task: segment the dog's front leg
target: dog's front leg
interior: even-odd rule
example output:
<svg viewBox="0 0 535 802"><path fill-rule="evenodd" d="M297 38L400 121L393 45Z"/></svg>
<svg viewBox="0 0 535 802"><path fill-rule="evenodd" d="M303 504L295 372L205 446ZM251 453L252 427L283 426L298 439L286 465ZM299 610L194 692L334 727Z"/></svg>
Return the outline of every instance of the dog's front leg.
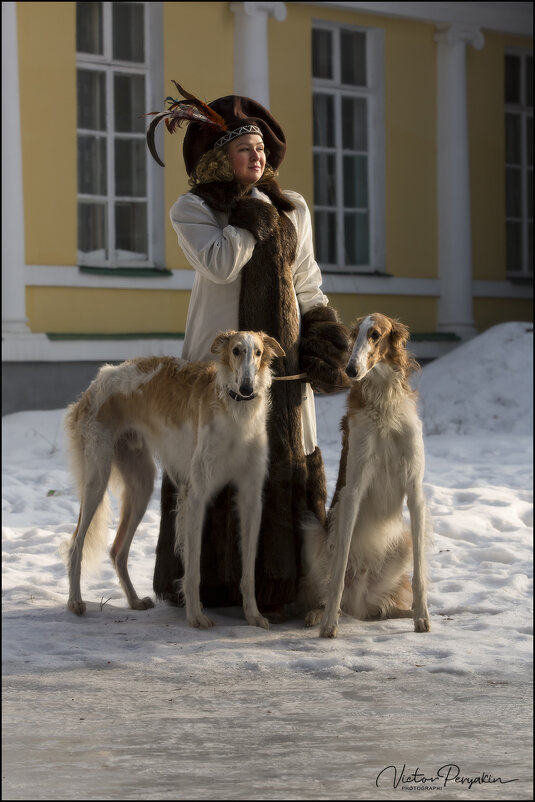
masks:
<svg viewBox="0 0 535 802"><path fill-rule="evenodd" d="M410 512L413 553L413 578L412 582L414 617L414 628L416 632L426 632L430 630L429 612L427 607L426 588L425 545L426 512L425 501L421 480L414 479L409 485L407 496L407 504Z"/></svg>
<svg viewBox="0 0 535 802"><path fill-rule="evenodd" d="M255 589L255 568L262 511L262 488L263 482L255 481L245 476L245 480L238 485L238 507L240 522L242 562L242 574L240 588L242 593L244 614L247 622L251 625L269 629L269 621L258 611Z"/></svg>
<svg viewBox="0 0 535 802"><path fill-rule="evenodd" d="M339 612L344 586L345 577L352 537L358 514L360 504L366 488L364 482L360 481L349 483L341 490L337 506L333 516L333 528L329 535L328 548L331 553L332 562L325 609L320 628L320 637L333 638L337 636Z"/></svg>
<svg viewBox="0 0 535 802"><path fill-rule="evenodd" d="M213 626L214 622L202 613L202 608L200 600L200 562L202 539L202 534L207 498L190 487L187 497L187 509L184 545L184 575L182 585L186 606L186 615L188 624L193 627L208 628Z"/></svg>

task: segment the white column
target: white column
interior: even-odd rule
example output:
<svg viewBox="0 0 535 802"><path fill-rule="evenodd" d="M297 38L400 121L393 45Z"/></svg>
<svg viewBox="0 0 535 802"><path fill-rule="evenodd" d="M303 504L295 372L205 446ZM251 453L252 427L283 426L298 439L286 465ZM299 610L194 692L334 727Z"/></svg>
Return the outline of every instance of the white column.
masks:
<svg viewBox="0 0 535 802"><path fill-rule="evenodd" d="M438 223L438 264L440 284L437 330L457 333L462 339L468 339L477 333L474 326L472 306L472 279L469 148L466 88L466 45L470 44L480 50L484 44L484 37L478 29L471 26L453 25L441 27L434 37L438 44L437 63L438 82L437 89L437 121Z"/></svg>
<svg viewBox="0 0 535 802"><path fill-rule="evenodd" d="M270 104L269 89L269 70L267 20L268 16L272 16L278 21L283 21L287 14L284 2L241 2L230 4L230 9L235 15L234 36L234 93L240 95L252 98L268 108Z"/></svg>
<svg viewBox="0 0 535 802"><path fill-rule="evenodd" d="M2 9L2 334L7 336L28 333L29 329L26 323L24 269L25 263L22 167L18 60L16 2L2 2Z"/></svg>

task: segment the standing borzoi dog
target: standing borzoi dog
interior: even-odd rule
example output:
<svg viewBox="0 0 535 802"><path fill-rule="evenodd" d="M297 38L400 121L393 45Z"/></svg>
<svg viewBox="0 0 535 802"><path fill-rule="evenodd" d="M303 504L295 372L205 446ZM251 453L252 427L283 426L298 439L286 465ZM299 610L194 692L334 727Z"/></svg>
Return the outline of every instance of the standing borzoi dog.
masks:
<svg viewBox="0 0 535 802"><path fill-rule="evenodd" d="M69 549L68 570L70 588L68 608L77 614L84 614L86 606L81 597L80 578L84 540L94 540L105 523L101 514L110 477L118 478L123 487L122 510L118 529L110 554L129 604L134 610L154 607L151 598L138 598L127 571L128 553L133 536L145 512L153 487L155 474L154 457L158 458L170 477L187 486L183 589L188 624L197 627L209 627L214 623L202 612L199 593L202 529L206 506L215 493L230 482L236 485L241 534L242 573L241 588L245 617L249 624L268 628L268 621L258 612L254 583L255 562L262 507L262 491L268 465L267 420L272 359L285 353L277 341L263 333L230 331L217 336L211 350L220 357L219 362L191 363L171 357L136 358L116 366L104 366L80 399L69 407L66 423L81 500L79 520Z"/></svg>
<svg viewBox="0 0 535 802"><path fill-rule="evenodd" d="M423 491L424 452L421 422L417 413L416 396L408 384L409 374L419 366L404 350L409 334L406 326L378 312L356 320L351 329L352 352L345 372L354 380L349 394L346 415L342 421L343 444L337 485L327 520L328 536L316 521L305 524L305 559L309 566L305 594L309 596L315 585L320 589L319 600L325 608L320 627L320 637L337 637L339 609L358 619L401 617L413 617L415 632L427 632L430 628L426 597L425 560L426 509ZM406 496L412 527L409 533L402 519L402 509ZM307 614L306 625L318 623L323 611L316 609ZM412 595L408 574L413 557Z"/></svg>

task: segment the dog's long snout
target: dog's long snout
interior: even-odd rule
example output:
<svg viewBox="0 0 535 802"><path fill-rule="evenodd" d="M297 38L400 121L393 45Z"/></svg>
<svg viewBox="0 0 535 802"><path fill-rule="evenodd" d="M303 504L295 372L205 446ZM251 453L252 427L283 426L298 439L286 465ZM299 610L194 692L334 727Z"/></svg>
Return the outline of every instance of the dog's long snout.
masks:
<svg viewBox="0 0 535 802"><path fill-rule="evenodd" d="M239 391L242 396L247 397L251 396L254 392L254 388L253 383L249 377L245 377L242 381L239 386Z"/></svg>
<svg viewBox="0 0 535 802"><path fill-rule="evenodd" d="M346 368L346 374L347 374L349 378L357 378L358 374L358 368L354 362L349 362Z"/></svg>

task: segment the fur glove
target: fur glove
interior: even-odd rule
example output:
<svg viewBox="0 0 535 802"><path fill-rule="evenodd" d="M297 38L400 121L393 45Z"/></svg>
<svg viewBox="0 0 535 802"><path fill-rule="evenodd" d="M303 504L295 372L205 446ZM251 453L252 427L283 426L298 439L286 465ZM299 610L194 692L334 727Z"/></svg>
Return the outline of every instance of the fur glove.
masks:
<svg viewBox="0 0 535 802"><path fill-rule="evenodd" d="M331 393L350 386L350 380L344 371L349 357L349 334L347 329L340 321L336 312L332 307L320 305L311 309L303 315L301 322L301 331L299 353L300 371L306 371L307 375L314 390L321 393Z"/></svg>
<svg viewBox="0 0 535 802"><path fill-rule="evenodd" d="M279 219L279 215L274 205L257 198L247 197L234 202L229 217L228 223L233 226L247 230L261 243L265 241L275 230Z"/></svg>

